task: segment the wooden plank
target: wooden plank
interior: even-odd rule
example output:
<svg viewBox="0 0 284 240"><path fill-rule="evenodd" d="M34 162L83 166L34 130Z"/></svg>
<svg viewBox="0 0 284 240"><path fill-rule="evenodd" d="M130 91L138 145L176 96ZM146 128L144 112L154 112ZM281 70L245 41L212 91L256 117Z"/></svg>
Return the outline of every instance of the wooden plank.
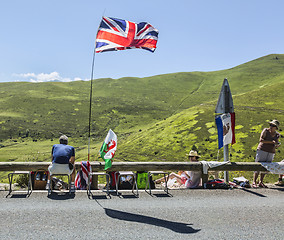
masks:
<svg viewBox="0 0 284 240"><path fill-rule="evenodd" d="M202 164L199 162L114 162L112 168L109 169L109 171L157 171L155 170L172 171L184 170L193 171L202 171ZM0 171L29 171L46 170L50 164L50 162L0 162ZM231 162L212 169L210 170L219 171L266 171L265 167L262 167L260 163L252 162ZM104 171L104 162L91 162L92 171ZM76 170L80 170L81 165L80 161L75 163Z"/></svg>

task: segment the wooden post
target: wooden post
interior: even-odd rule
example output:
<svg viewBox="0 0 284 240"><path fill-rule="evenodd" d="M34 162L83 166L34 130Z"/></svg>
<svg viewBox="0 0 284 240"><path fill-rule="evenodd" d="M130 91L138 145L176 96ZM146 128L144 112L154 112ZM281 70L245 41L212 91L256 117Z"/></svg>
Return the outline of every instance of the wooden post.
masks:
<svg viewBox="0 0 284 240"><path fill-rule="evenodd" d="M203 172L202 177L202 187L205 188L205 183L209 182L208 181L208 174L204 174Z"/></svg>
<svg viewBox="0 0 284 240"><path fill-rule="evenodd" d="M93 190L98 189L98 176L97 175L93 175L92 177L91 188Z"/></svg>

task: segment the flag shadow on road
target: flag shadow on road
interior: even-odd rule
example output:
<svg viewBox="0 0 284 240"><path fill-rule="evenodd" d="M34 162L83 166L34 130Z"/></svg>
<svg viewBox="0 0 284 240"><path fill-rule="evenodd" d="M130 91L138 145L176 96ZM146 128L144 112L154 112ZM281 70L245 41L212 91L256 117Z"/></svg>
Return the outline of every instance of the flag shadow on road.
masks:
<svg viewBox="0 0 284 240"><path fill-rule="evenodd" d="M200 229L195 229L190 226L191 224L184 223L171 221L157 218L143 215L139 214L135 214L107 208L104 208L106 215L112 218L126 221L142 223L160 227L163 227L178 233L189 234L191 234L196 233L200 231Z"/></svg>

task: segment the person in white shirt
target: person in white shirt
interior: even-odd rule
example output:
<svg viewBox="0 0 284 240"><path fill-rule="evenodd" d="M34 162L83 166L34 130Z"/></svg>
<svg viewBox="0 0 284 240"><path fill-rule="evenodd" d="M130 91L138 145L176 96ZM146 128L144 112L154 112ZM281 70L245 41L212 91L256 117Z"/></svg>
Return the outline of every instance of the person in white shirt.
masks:
<svg viewBox="0 0 284 240"><path fill-rule="evenodd" d="M175 178L177 183L178 182L180 185L184 185L187 188L193 189L191 188L197 188L201 186L201 182L202 172L200 171L179 171L178 174L173 172L169 174L169 179L173 179ZM191 150L189 153L190 154L186 154L188 157L189 161L194 162L198 162L200 157L196 151ZM160 178L155 181L155 183L160 183L164 181L164 178Z"/></svg>

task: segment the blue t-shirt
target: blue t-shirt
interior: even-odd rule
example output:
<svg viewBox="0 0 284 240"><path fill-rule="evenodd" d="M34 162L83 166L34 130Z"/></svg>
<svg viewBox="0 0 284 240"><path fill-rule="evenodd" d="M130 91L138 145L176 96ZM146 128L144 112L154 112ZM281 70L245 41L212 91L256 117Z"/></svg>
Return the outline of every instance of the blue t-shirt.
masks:
<svg viewBox="0 0 284 240"><path fill-rule="evenodd" d="M63 164L67 164L69 163L69 159L73 156L75 156L75 150L73 146L62 144L54 144L52 148L52 157L53 155L52 162L54 163Z"/></svg>

